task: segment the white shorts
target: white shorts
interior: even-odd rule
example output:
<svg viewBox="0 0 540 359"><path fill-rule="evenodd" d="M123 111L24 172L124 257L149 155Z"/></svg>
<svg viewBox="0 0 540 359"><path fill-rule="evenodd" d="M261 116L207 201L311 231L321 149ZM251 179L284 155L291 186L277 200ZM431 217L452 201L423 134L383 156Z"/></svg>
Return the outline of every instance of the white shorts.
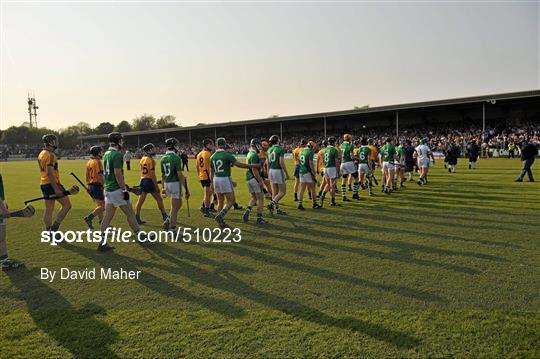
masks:
<svg viewBox="0 0 540 359"><path fill-rule="evenodd" d="M383 162L382 170L384 171L388 169L389 170L393 170L394 168L394 164L391 162L385 162L387 161Z"/></svg>
<svg viewBox="0 0 540 359"><path fill-rule="evenodd" d="M270 169L269 172L269 178L271 183L278 184L284 184L285 182L285 175L283 170L281 169Z"/></svg>
<svg viewBox="0 0 540 359"><path fill-rule="evenodd" d="M213 185L214 183L214 189L215 193L223 194L228 193L232 193L233 191L233 186L230 177L220 177L214 176Z"/></svg>
<svg viewBox="0 0 540 359"><path fill-rule="evenodd" d="M324 177L327 178L333 179L337 178L337 171L335 167L327 167L329 168L324 168Z"/></svg>
<svg viewBox="0 0 540 359"><path fill-rule="evenodd" d="M181 182L165 182L165 191L167 196L173 199L181 199L182 197L182 187L180 183Z"/></svg>
<svg viewBox="0 0 540 359"><path fill-rule="evenodd" d="M104 191L105 203L107 205L113 205L114 207L118 207L126 205L130 205L131 201L130 199L126 201L124 197L123 193L121 189L118 189L112 192Z"/></svg>
<svg viewBox="0 0 540 359"><path fill-rule="evenodd" d="M312 174L308 172L308 173L301 174L299 175L300 183L314 183L314 180Z"/></svg>
<svg viewBox="0 0 540 359"><path fill-rule="evenodd" d="M251 193L261 193L262 191L262 189L258 181L254 178L253 178L248 181L247 182L248 192Z"/></svg>
<svg viewBox="0 0 540 359"><path fill-rule="evenodd" d="M366 163L360 163L358 168L358 172L361 173L368 173L370 172L369 165Z"/></svg>
<svg viewBox="0 0 540 359"><path fill-rule="evenodd" d="M430 159L428 158L424 159L418 159L418 167L423 168L428 168L430 165Z"/></svg>
<svg viewBox="0 0 540 359"><path fill-rule="evenodd" d="M346 175L354 173L358 172L357 171L357 169L353 161L348 161L350 162L345 162L341 164L340 169L341 175Z"/></svg>

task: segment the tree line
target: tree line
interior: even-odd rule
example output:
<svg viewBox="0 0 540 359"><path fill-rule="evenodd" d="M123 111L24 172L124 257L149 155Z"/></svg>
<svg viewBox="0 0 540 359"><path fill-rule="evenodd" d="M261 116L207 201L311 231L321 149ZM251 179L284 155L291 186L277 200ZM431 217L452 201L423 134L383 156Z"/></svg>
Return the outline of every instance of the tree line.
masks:
<svg viewBox="0 0 540 359"><path fill-rule="evenodd" d="M81 122L58 131L52 130L44 127L36 128L31 128L25 125L19 126L12 126L4 130L0 130L0 143L9 145L22 144L28 144L33 145L41 143L41 138L44 134L53 133L59 137L62 147L69 148L73 147L79 143L78 136L106 134L114 131L123 132L138 131L177 127L175 116L167 115L156 118L153 115L145 114L135 118L130 122L124 120L117 124L116 126L109 122L103 122L93 128L87 122Z"/></svg>

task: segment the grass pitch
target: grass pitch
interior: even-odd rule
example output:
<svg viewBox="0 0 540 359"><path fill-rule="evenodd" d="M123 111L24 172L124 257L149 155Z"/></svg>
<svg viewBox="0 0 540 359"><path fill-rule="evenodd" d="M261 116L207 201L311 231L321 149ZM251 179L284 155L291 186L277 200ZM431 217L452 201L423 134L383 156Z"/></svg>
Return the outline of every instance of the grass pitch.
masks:
<svg viewBox="0 0 540 359"><path fill-rule="evenodd" d="M378 192L370 199L363 190L361 202L346 203L343 207L298 212L292 199L292 181L288 183L289 192L282 207L290 214L285 217L267 217L272 225L262 228L241 222L241 211L229 211L228 224L242 228L243 240L238 244L159 243L146 248L133 244L117 245L115 253L97 254L94 244L84 243L53 247L39 242L43 203L36 203L37 215L31 219L10 219L7 227L10 256L25 262L26 270L0 274L0 357L204 357L208 356L257 357L540 357L539 249L540 187L539 183L513 183L521 164L518 160L494 159L480 161L477 170L467 170L465 160L461 160L456 174L447 174L439 160L430 177L430 184L422 188L409 181L406 190L388 196ZM29 162L0 163L10 208L20 208L25 199L40 196L37 163ZM41 281L39 275L40 267L77 269L106 267L143 270L139 281ZM191 219L184 208L179 212L182 227L215 227L215 222L199 215L201 192L193 167L188 174L191 190ZM73 209L60 229L86 229L82 220L93 204L83 191L72 198ZM60 161L61 180L65 186L76 184L68 172L84 174L84 161L64 161ZM147 199L142 216L148 223L143 229L158 229L162 221L152 198ZM243 170L233 169L238 202L245 207L248 199ZM129 184L137 183L139 170L126 172ZM119 212L113 225L127 227Z"/></svg>

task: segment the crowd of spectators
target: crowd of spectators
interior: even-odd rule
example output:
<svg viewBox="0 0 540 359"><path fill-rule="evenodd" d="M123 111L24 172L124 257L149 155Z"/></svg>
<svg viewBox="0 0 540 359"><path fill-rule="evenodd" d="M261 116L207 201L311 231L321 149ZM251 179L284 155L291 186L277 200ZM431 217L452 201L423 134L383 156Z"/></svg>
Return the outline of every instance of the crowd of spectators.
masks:
<svg viewBox="0 0 540 359"><path fill-rule="evenodd" d="M394 128L363 128L328 132L328 136L332 135L341 138L344 133L351 133L354 138L372 138L381 145L386 138L390 137L398 141L404 139L411 140L413 144L418 142L423 138L427 138L429 144L433 151L443 152L451 142L461 148L463 155L469 143L476 142L481 148L481 156L486 157L491 156L494 152L516 148L517 153L521 144L526 140L530 141L536 144L540 144L540 123L529 122L524 124L517 121L511 122L510 127L507 121L496 124L491 124L484 132L481 126L461 123L454 123L436 124L428 126L413 126L401 129L397 137ZM19 145L0 145L0 160L9 157L36 158L42 146L38 144L21 144ZM281 142L286 152L291 152L302 139L312 140L320 144L324 139L323 130L308 133L286 132ZM82 144L70 149L62 148L61 143L58 152L60 157L67 158L87 157L89 147L95 144ZM244 154L248 152L249 146L244 137L228 137L223 133L231 147L230 151L236 154ZM181 143L178 151L191 157L196 155L200 150L203 138L194 138L191 145L187 143ZM136 148L136 146L126 145L124 150L130 150L135 158L140 158L143 154L140 148ZM163 153L167 150L162 144L154 143L157 147L157 153Z"/></svg>

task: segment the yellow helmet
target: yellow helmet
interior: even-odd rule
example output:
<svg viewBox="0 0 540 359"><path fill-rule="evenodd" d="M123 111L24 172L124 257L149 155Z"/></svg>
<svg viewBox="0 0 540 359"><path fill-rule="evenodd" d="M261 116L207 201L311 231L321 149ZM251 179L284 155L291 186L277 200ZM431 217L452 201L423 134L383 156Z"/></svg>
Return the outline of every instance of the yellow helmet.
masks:
<svg viewBox="0 0 540 359"><path fill-rule="evenodd" d="M350 141L348 142L352 141L352 135L350 134L345 134L343 137L345 142L346 141Z"/></svg>

